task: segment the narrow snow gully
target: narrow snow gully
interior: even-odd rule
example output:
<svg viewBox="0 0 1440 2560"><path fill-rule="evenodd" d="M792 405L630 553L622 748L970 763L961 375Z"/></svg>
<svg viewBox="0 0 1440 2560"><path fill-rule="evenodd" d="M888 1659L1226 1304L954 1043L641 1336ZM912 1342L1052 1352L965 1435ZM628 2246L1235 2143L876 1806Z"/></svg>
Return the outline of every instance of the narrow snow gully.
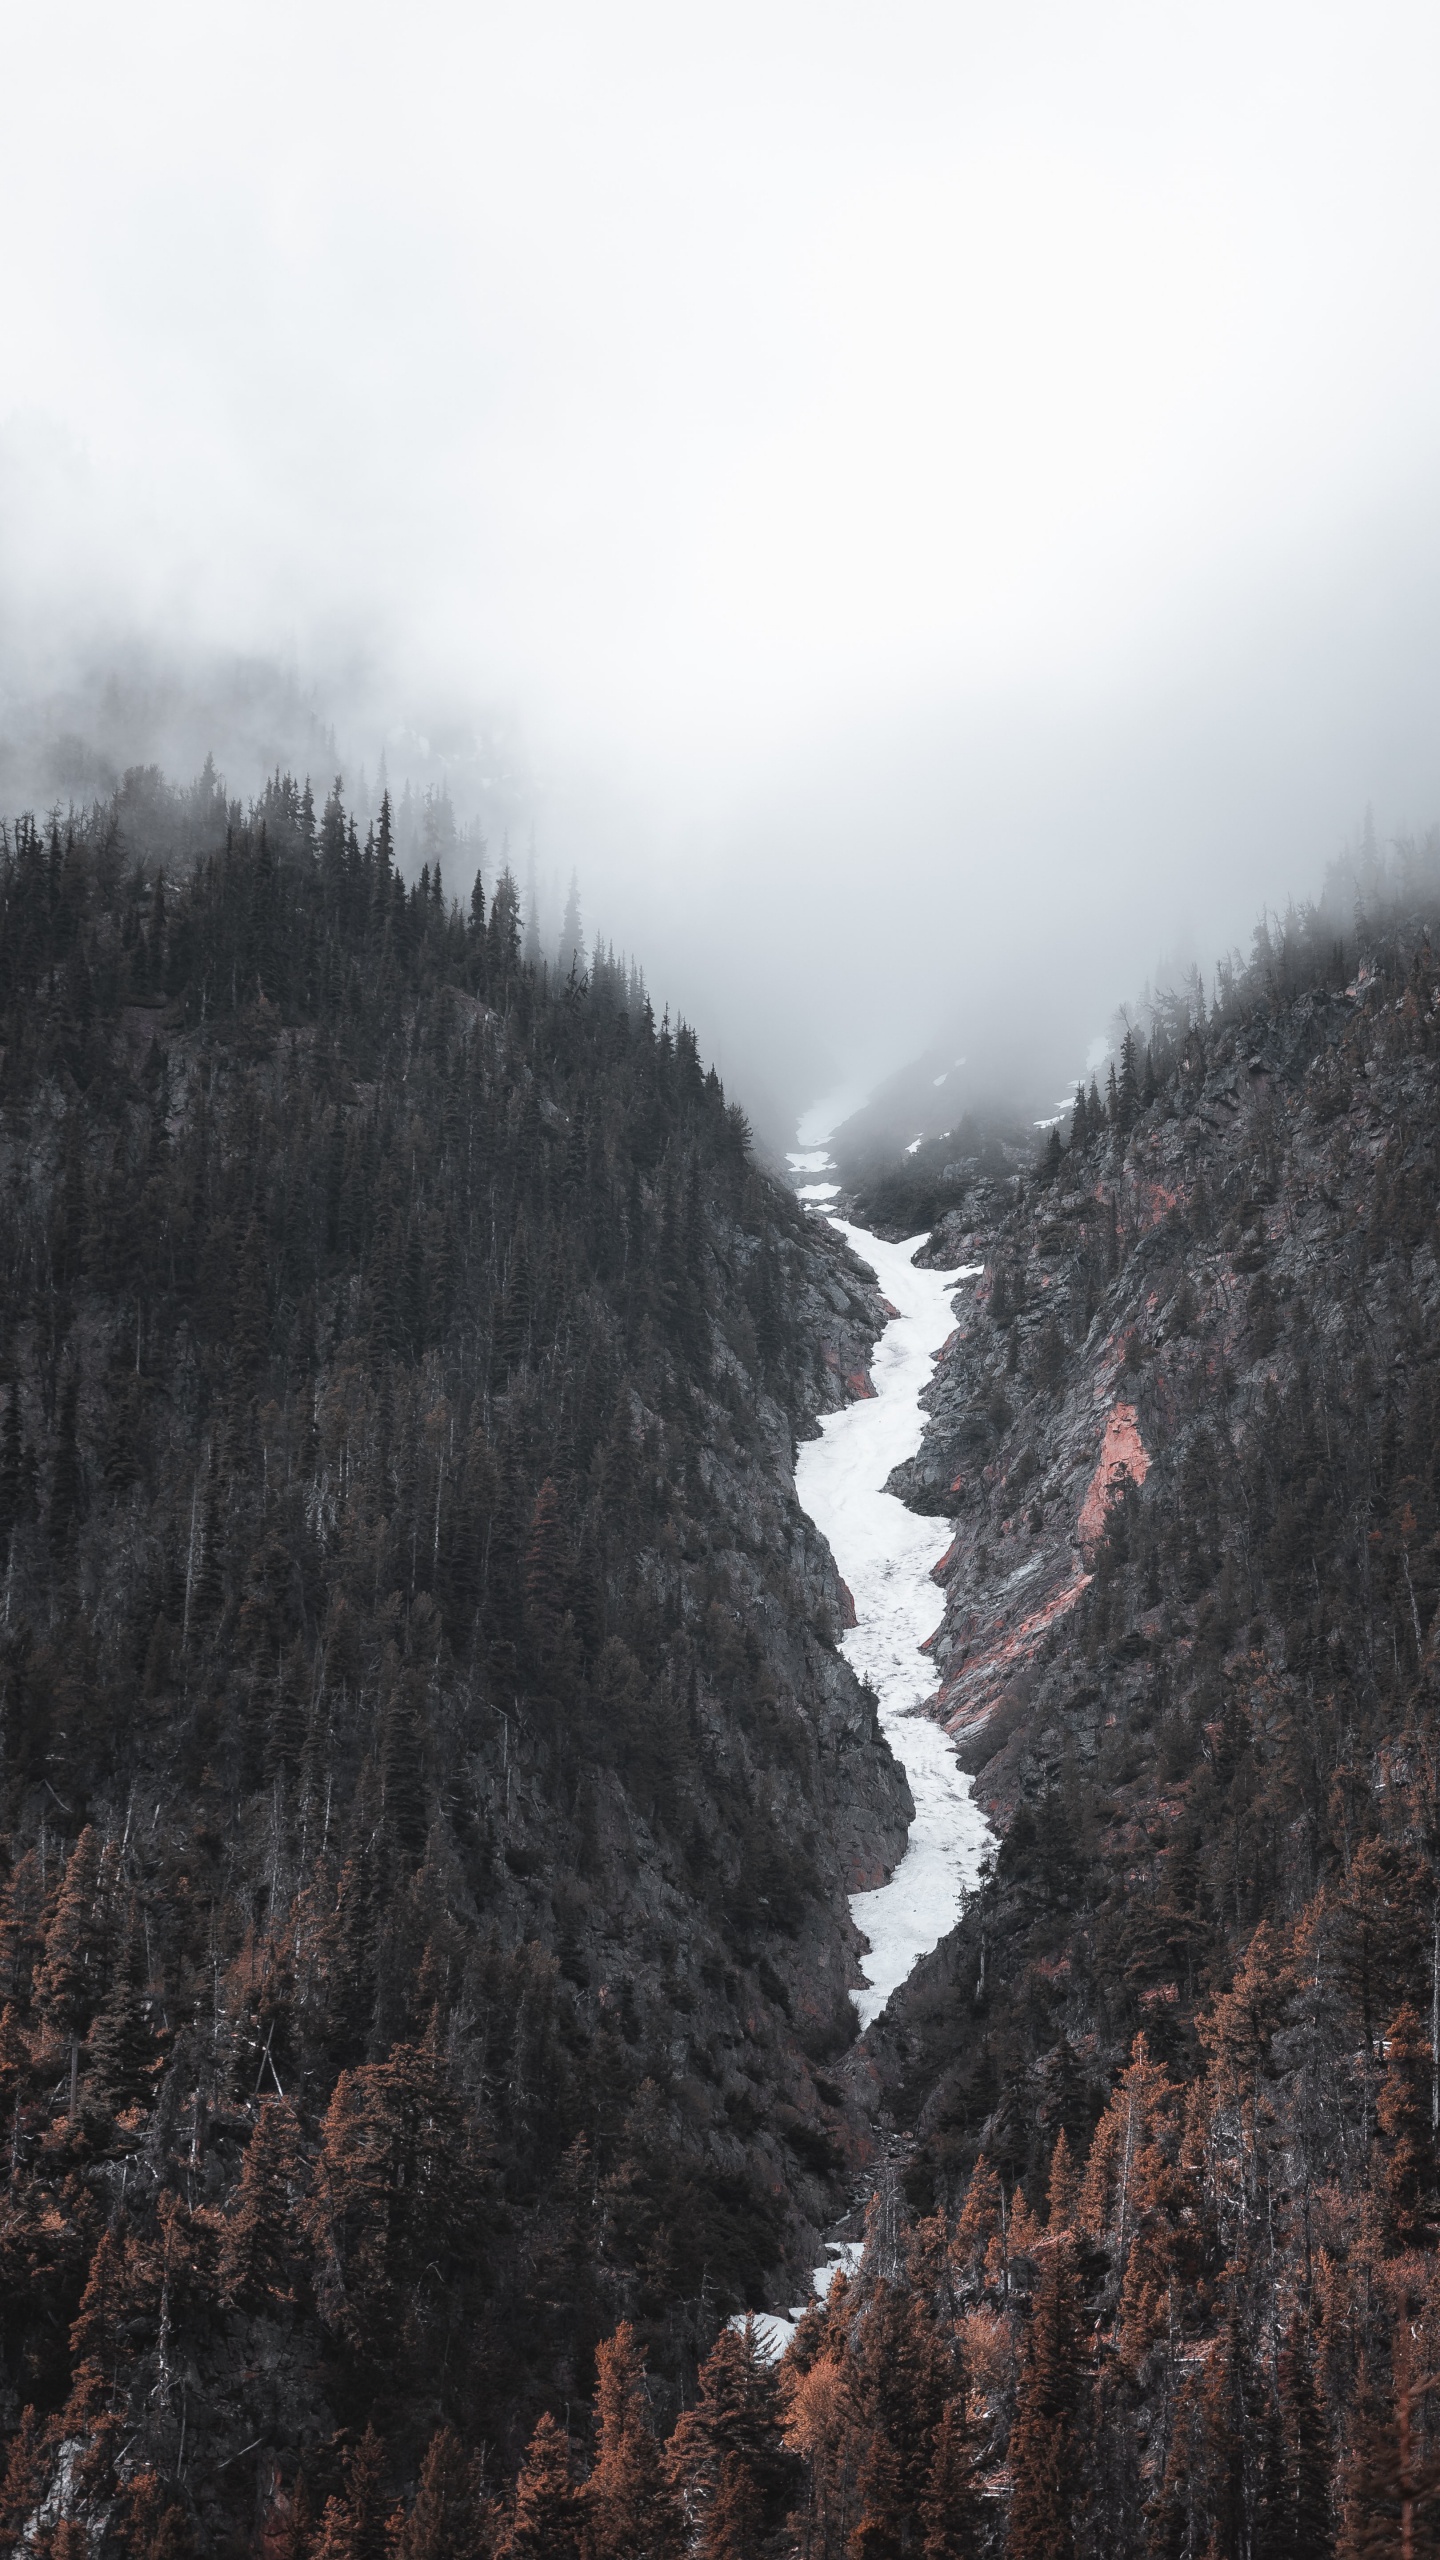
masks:
<svg viewBox="0 0 1440 2560"><path fill-rule="evenodd" d="M945 1730L925 1712L940 1685L921 1646L938 1625L942 1606L931 1574L946 1544L936 1519L916 1514L883 1488L892 1469L919 1448L925 1419L920 1400L952 1324L954 1296L983 1266L942 1273L917 1268L911 1258L924 1237L892 1245L827 1208L839 1194L827 1148L801 1126L801 1147L788 1158L800 1200L832 1222L874 1274L893 1313L876 1346L870 1373L875 1394L821 1418L821 1437L801 1447L796 1472L798 1499L827 1539L854 1601L857 1623L841 1640L849 1661L877 1692L882 1729L907 1775L916 1808L905 1850L887 1885L850 1896L851 1911L869 1943L865 1988L852 1994L864 2031L917 1964L955 1924L992 1836ZM847 2216L812 2275L813 2292L823 2300L838 2272L853 2273L862 2247ZM765 2313L756 2326L763 2353L778 2359L803 2313L803 2303L786 2316Z"/></svg>
<svg viewBox="0 0 1440 2560"><path fill-rule="evenodd" d="M945 1273L917 1268L912 1259L922 1236L894 1245L833 1214L830 1220L872 1270L894 1314L877 1343L870 1373L876 1394L822 1418L820 1439L802 1445L795 1475L799 1501L826 1538L853 1597L857 1624L842 1639L847 1658L876 1691L882 1727L908 1778L916 1808L904 1854L886 1885L851 1896L852 1913L869 1941L866 1987L854 1996L863 2029L875 2019L915 1965L953 1927L992 1836L947 1734L925 1711L940 1685L921 1647L940 1621L940 1603L931 1572L946 1544L936 1519L915 1514L884 1488L892 1468L919 1449L925 1417L919 1400L952 1323L956 1290L978 1275L979 1265ZM825 1150L814 1145L790 1158L800 1196L818 1213L835 1194Z"/></svg>

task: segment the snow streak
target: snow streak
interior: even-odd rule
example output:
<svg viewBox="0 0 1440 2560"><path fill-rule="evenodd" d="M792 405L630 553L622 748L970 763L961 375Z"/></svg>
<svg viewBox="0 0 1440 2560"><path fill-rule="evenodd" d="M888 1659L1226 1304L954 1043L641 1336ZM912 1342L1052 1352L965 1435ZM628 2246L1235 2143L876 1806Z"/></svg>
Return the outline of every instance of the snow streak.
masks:
<svg viewBox="0 0 1440 2560"><path fill-rule="evenodd" d="M852 1913L869 1940L866 1987L854 1995L863 2028L871 2023L916 1964L954 1925L992 1836L946 1733L925 1711L940 1685L919 1647L934 1630L941 1610L931 1571L945 1545L941 1523L914 1513L883 1487L892 1468L918 1450L925 1417L919 1400L951 1322L956 1287L976 1275L979 1265L944 1274L917 1268L911 1258L924 1237L893 1245L838 1217L831 1221L871 1269L895 1313L876 1346L871 1373L876 1395L822 1418L820 1440L802 1445L796 1475L798 1499L827 1539L854 1600L857 1623L842 1639L847 1658L877 1692L882 1727L908 1778L916 1808L904 1854L887 1885L851 1896Z"/></svg>

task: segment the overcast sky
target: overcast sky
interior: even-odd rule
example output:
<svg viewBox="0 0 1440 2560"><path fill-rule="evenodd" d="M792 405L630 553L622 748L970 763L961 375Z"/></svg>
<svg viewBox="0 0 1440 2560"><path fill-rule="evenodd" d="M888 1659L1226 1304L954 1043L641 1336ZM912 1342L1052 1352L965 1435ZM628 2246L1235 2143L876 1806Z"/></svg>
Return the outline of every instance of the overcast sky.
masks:
<svg viewBox="0 0 1440 2560"><path fill-rule="evenodd" d="M48 5L6 26L6 141L0 165L0 647L10 688L48 683L67 654L139 632L167 647L276 651L343 705L346 685L424 725L498 706L525 738L542 870L579 864L587 903L689 1007L735 1077L797 1088L961 1023L981 1046L1014 1025L1069 1054L1165 953L1245 937L1261 900L1307 890L1371 803L1382 833L1440 817L1440 155L1434 147L1440 20L1433 8L1376 5L984 5L425 5Z"/></svg>

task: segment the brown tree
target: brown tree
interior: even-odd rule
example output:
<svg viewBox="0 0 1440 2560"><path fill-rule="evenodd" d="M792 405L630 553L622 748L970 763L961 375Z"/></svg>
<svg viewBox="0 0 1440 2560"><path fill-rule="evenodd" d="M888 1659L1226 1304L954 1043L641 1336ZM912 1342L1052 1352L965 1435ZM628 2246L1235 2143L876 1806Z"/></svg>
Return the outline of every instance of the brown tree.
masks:
<svg viewBox="0 0 1440 2560"><path fill-rule="evenodd" d="M612 2338L597 2349L596 2442L594 2465L583 2490L585 2560L670 2560L682 2548L679 2505L662 2473L660 2452L649 2422L642 2358L630 2323L622 2323Z"/></svg>
<svg viewBox="0 0 1440 2560"><path fill-rule="evenodd" d="M513 2510L500 2536L497 2560L579 2560L583 2511L570 2479L570 2442L555 2418L548 2412L542 2415L531 2437L517 2482Z"/></svg>
<svg viewBox="0 0 1440 2560"><path fill-rule="evenodd" d="M394 2509L384 2490L384 2448L371 2423L345 2463L343 2493L328 2499L314 2547L314 2560L386 2560L391 2548L391 2525Z"/></svg>
<svg viewBox="0 0 1440 2560"><path fill-rule="evenodd" d="M298 2119L290 2102L276 2097L263 2101L225 2221L220 2245L219 2276L223 2294L251 2308L287 2305L296 2299L297 2265L302 2244L297 2211L304 2183L305 2163Z"/></svg>
<svg viewBox="0 0 1440 2560"><path fill-rule="evenodd" d="M394 2540L394 2560L480 2560L488 2548L483 2509L484 2503L475 2465L453 2430L443 2426L434 2434L425 2454L416 2501Z"/></svg>
<svg viewBox="0 0 1440 2560"><path fill-rule="evenodd" d="M1082 2380L1073 2256L1067 2242L1048 2244L1042 2253L1040 2278L1025 2339L1016 2416L1011 2433L1009 2457L1013 2483L1009 2523L1008 2560L1071 2560L1076 2548L1075 2526L1080 2497L1077 2426Z"/></svg>
<svg viewBox="0 0 1440 2560"><path fill-rule="evenodd" d="M922 2560L977 2560L981 2547L981 2512L977 2494L975 2454L962 2397L950 2402L935 2433L933 2456L920 2510Z"/></svg>
<svg viewBox="0 0 1440 2560"><path fill-rule="evenodd" d="M932 2478L939 2428L963 2383L950 2335L942 2333L926 2298L901 2286L880 2284L867 2308L853 2365L851 2395L854 2423L868 2440L860 2464L858 2487L860 2510L850 2541L854 2560L905 2560L921 2547L922 2511Z"/></svg>
<svg viewBox="0 0 1440 2560"><path fill-rule="evenodd" d="M1388 2234L1401 2249L1418 2244L1425 2237L1427 2213L1434 2199L1435 2149L1431 2128L1431 2054L1415 2009L1407 2001L1392 2021L1385 2040L1386 2061L1376 2100L1376 2120L1381 2141L1380 2174Z"/></svg>

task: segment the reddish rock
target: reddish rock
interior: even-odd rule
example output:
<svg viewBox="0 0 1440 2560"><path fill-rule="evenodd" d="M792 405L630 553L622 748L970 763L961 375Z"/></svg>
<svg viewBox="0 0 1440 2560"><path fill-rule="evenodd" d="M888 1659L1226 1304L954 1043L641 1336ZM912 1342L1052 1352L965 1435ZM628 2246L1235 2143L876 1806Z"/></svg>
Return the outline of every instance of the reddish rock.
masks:
<svg viewBox="0 0 1440 2560"><path fill-rule="evenodd" d="M1122 1402L1115 1405L1108 1416L1100 1456L1082 1501L1077 1527L1082 1547L1088 1554L1102 1537L1111 1504L1122 1495L1127 1481L1142 1486L1149 1472L1150 1460L1138 1427L1138 1417L1134 1405Z"/></svg>
<svg viewBox="0 0 1440 2560"><path fill-rule="evenodd" d="M840 1597L842 1626L847 1629L854 1628L858 1623L854 1600L850 1588L842 1577L837 1577Z"/></svg>

